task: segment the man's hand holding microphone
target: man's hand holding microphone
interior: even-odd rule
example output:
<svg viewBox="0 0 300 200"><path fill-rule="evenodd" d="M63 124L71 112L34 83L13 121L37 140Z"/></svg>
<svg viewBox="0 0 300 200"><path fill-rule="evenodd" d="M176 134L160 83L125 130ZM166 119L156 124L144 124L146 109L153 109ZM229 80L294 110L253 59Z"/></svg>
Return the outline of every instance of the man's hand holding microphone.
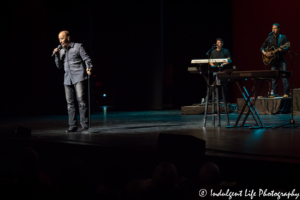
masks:
<svg viewBox="0 0 300 200"><path fill-rule="evenodd" d="M54 55L57 56L60 50L61 49L55 48L53 52Z"/></svg>
<svg viewBox="0 0 300 200"><path fill-rule="evenodd" d="M59 52L62 47L60 44L58 47L54 49L52 56L53 58L54 55L57 56Z"/></svg>

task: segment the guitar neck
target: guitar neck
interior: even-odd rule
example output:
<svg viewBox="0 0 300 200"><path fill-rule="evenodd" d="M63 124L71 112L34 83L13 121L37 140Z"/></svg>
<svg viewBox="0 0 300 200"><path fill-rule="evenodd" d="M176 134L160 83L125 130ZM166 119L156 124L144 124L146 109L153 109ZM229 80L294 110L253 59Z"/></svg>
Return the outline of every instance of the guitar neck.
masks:
<svg viewBox="0 0 300 200"><path fill-rule="evenodd" d="M274 53L278 52L280 48L284 48L288 45L284 45L280 46L277 50L276 48L273 52Z"/></svg>

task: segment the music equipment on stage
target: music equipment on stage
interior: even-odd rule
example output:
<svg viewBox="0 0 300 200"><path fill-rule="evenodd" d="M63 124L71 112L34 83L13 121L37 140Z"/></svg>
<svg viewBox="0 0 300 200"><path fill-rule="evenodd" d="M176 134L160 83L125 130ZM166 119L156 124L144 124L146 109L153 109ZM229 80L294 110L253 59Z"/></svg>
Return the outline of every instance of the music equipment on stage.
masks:
<svg viewBox="0 0 300 200"><path fill-rule="evenodd" d="M289 123L287 124L282 125L275 127L271 128L274 130L276 128L283 127L287 128L290 127L295 128L300 126L300 124L296 124L296 123L293 116L294 116L293 110L294 108L294 102L293 104L294 98L294 90L293 83L294 85L293 80L293 56L297 56L300 55L295 52L289 51L288 52L289 56L290 54L291 60L291 106L292 104L291 108L291 112L292 118L291 118Z"/></svg>
<svg viewBox="0 0 300 200"><path fill-rule="evenodd" d="M290 42L287 42L287 43L283 45L276 49L275 48L274 46L270 48L266 48L265 51L266 53L270 53L272 55L269 57L265 56L267 55L262 54L263 61L265 65L269 65L276 57L278 57L277 51L278 53L280 47L281 48L290 47Z"/></svg>
<svg viewBox="0 0 300 200"><path fill-rule="evenodd" d="M238 71L224 70L226 71L218 72L217 71L217 75L218 79L229 79L235 81L233 80L242 79L262 79L279 78L283 77L286 78L290 77L291 73L292 72L287 71L275 70L266 70L248 71Z"/></svg>
<svg viewBox="0 0 300 200"><path fill-rule="evenodd" d="M231 60L226 58L221 58L219 59L197 59L191 60L191 63L194 64L199 64L199 66L195 67L188 67L188 71L191 73L197 73L201 74L204 73L204 74L208 72L208 68L210 72L216 72L220 71L220 67L211 67L212 66L202 65L200 64L211 63L226 63L231 62ZM235 66L230 65L232 64L226 64L228 65L221 66L222 69L236 69Z"/></svg>
<svg viewBox="0 0 300 200"><path fill-rule="evenodd" d="M201 75L201 67L188 67L188 71L191 73L200 73Z"/></svg>
<svg viewBox="0 0 300 200"><path fill-rule="evenodd" d="M229 59L223 58L221 59L197 59L191 60L191 63L194 64L211 63L226 63L232 61Z"/></svg>
<svg viewBox="0 0 300 200"><path fill-rule="evenodd" d="M224 90L224 86L221 83L215 76L216 72L220 71L224 69L230 69L232 70L237 68L234 66L232 66L232 62L230 59L224 58L219 58L217 59L202 59L192 60L191 63L194 64L198 64L198 66L196 67L188 67L188 71L191 73L196 73L203 74L206 82L207 83L207 87L205 109L203 125L203 127L206 127L206 122L207 116L212 116L212 125L215 126L215 117L217 117L218 123L218 127L221 127L220 118L221 120L220 114L221 116L220 109L220 104L223 104L225 108L225 113L227 125L228 126L230 125L229 120L228 114L227 103L225 96ZM208 114L208 110L209 98L210 95L212 95L212 114ZM226 65L222 66L213 66L215 67L210 66L209 63L227 63ZM218 91L221 90L223 98L223 103L220 103ZM215 114L215 102L217 105L217 114ZM210 77L214 79L215 79L212 84L210 81ZM216 90L216 100L214 96ZM208 64L207 66L206 63L208 63Z"/></svg>
<svg viewBox="0 0 300 200"><path fill-rule="evenodd" d="M89 125L89 129L87 130L82 131L81 133L99 133L99 130L94 130L96 129L91 128L91 75L88 75L88 111Z"/></svg>
<svg viewBox="0 0 300 200"><path fill-rule="evenodd" d="M238 117L233 127L237 127L240 119L243 114L246 107L246 105L249 109L240 127L246 127L245 123L251 111L251 113L255 121L257 126L253 125L249 128L272 128L272 126L265 126L259 114L256 109L255 104L256 99L257 99L266 80L272 78L286 77L287 79L292 73L287 71L273 70L269 70L249 71L238 71L226 70L222 72L217 72L218 79L227 79L235 82L237 85L245 101L243 108L242 108ZM246 85L243 84L243 80L247 80L248 79L253 79L253 86L249 93L246 88ZM256 90L259 81L261 81L258 92ZM254 99L250 98L254 96Z"/></svg>

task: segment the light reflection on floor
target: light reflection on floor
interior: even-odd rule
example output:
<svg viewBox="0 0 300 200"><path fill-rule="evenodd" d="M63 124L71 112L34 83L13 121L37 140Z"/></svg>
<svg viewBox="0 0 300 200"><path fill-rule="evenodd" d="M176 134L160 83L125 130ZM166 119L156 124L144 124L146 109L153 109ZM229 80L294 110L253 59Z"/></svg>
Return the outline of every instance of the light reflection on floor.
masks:
<svg viewBox="0 0 300 200"><path fill-rule="evenodd" d="M78 142L78 143L108 146L118 146L137 147L145 149L155 149L157 144L157 140L160 133L183 134L191 135L206 141L206 147L212 150L243 153L248 154L256 154L300 157L297 152L300 152L299 144L300 140L300 129L280 128L275 130L269 129L259 129L251 130L247 128L225 128L225 116L221 116L221 128L211 126L211 116L207 122L207 127L203 128L203 115L181 115L180 110L160 111L142 111L124 112L110 111L108 107L104 106L103 111L92 115L92 128L99 130L99 133L94 133L82 134L81 132L71 133L66 133L68 119L67 115L59 116L48 116L13 118L4 120L0 122L0 132L2 137L6 137L11 136L15 128L19 125L30 128L35 139L65 142ZM263 122L267 125L278 125L287 123L290 119L291 115L261 115ZM238 115L230 114L229 117L232 125L237 120ZM255 123L250 115L246 123L249 124ZM299 121L300 116L294 116L295 121Z"/></svg>

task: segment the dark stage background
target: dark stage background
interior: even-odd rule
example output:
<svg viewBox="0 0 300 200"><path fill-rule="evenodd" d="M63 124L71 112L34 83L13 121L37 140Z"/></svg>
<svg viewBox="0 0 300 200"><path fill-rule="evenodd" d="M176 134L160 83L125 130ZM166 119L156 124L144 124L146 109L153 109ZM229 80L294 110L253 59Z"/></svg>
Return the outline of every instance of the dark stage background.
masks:
<svg viewBox="0 0 300 200"><path fill-rule="evenodd" d="M233 19L232 23L233 29L233 44L234 64L239 67L239 70L260 70L265 69L261 56L260 47L268 35L272 30L272 24L279 23L281 28L281 34L286 35L291 44L290 50L300 54L300 51L296 48L299 41L299 27L297 23L300 19L299 11L300 1L289 0L281 1L282 0L264 1L254 0L250 2L247 1L233 0L232 6L233 10ZM300 72L299 66L300 62L300 56L294 56L294 88L300 88L300 80L298 76ZM235 101L237 97L242 98L237 88L234 88L233 98ZM291 71L291 62L290 57L287 53L287 70ZM281 80L279 80L278 94L283 95L283 88ZM263 95L267 95L268 86L266 84L261 94ZM291 79L289 79L290 85L291 88ZM247 86L251 86L250 82ZM266 68L270 70L270 67Z"/></svg>
<svg viewBox="0 0 300 200"><path fill-rule="evenodd" d="M2 86L1 103L3 116L26 114L66 114L66 105L63 86L63 71L58 70L51 55L52 51L58 44L57 34L62 30L69 30L72 35L72 41L83 43L93 60L94 66L94 97L96 106L105 105L114 105L118 108L125 110L175 108L200 102L205 93L205 86L203 78L199 75L187 73L187 67L191 66L190 59L205 58L205 54L218 37L224 38L225 48L229 49L235 62L240 66L243 61L235 61L246 55L241 56L239 50L233 50L232 45L239 49L254 45L252 41L243 47L241 40L244 31L240 33L234 25L242 27L246 25L236 17L232 21L232 7L235 9L234 16L239 16L239 11L235 11L240 2L234 1L233 7L231 0L205 0L173 1L169 0L145 1L129 1L114 0L90 1L27 0L29 1L9 1L3 14L3 31L2 44L4 44L3 62L0 82ZM263 30L254 26L250 29L259 36L259 46L254 48L260 58L258 49L266 34L270 32L270 27L273 22L264 22L263 20L256 24L262 23ZM252 55L251 49L247 49L247 63ZM282 30L287 26L291 32L292 27L278 21L282 26ZM288 33L288 39L292 39L292 34ZM232 38L237 38L237 42ZM105 93L106 97L101 96Z"/></svg>

